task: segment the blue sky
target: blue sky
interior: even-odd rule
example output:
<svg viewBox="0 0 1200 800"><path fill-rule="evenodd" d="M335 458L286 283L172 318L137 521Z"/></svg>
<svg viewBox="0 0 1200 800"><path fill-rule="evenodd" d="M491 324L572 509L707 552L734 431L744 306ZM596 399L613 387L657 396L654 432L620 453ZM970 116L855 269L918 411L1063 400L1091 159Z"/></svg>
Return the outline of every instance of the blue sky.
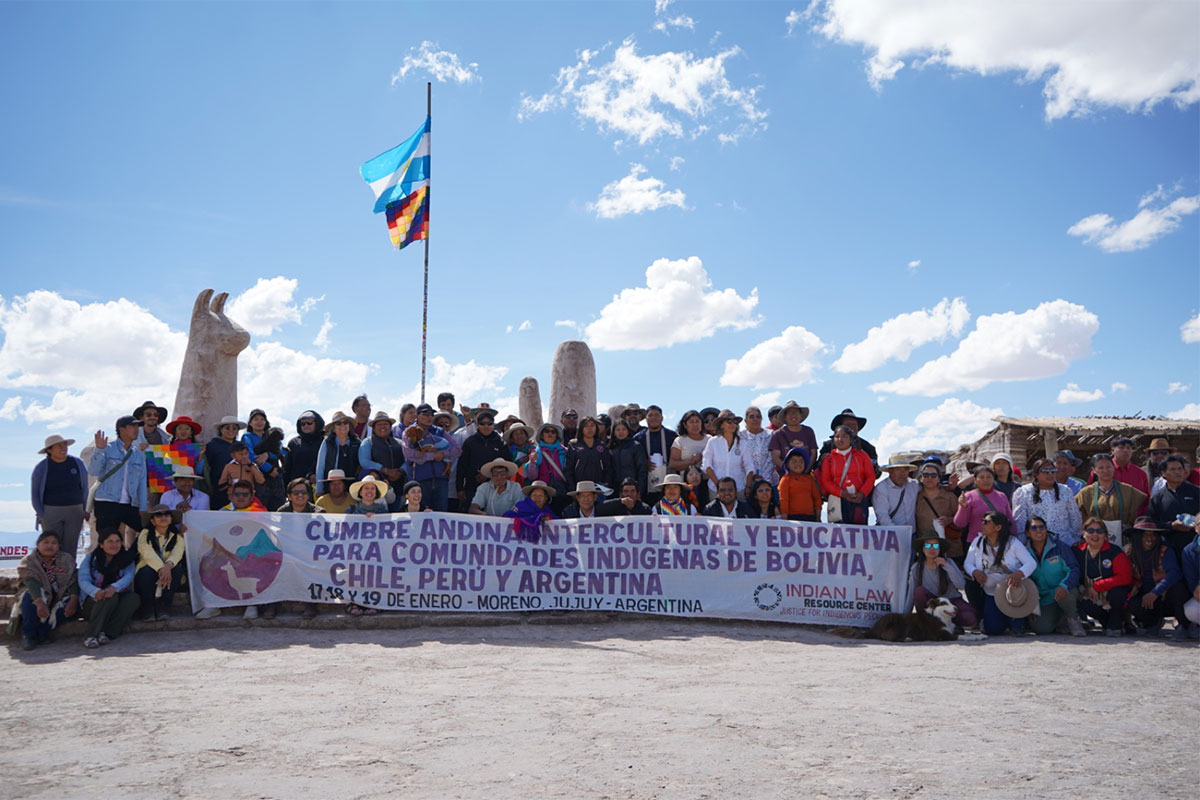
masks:
<svg viewBox="0 0 1200 800"><path fill-rule="evenodd" d="M29 528L28 479L43 437L55 431L79 439L150 397L172 406L192 300L204 287L232 293L231 314L254 334L241 359L241 411L260 405L285 421L309 405L330 412L363 390L392 413L415 396L419 375L421 247L394 252L357 166L410 135L424 118L425 80L434 81L430 328L431 388L514 408L520 378L536 376L548 401L551 354L563 338L587 338L596 356L600 402L660 403L674 419L686 408L798 399L819 431L845 405L865 416L881 454L911 446L952 447L988 429L993 415L1169 414L1200 418L1200 236L1199 6L1193 3L1015 4L873 3L660 3L0 4L0 93L6 113L0 171L0 435L0 530Z"/></svg>

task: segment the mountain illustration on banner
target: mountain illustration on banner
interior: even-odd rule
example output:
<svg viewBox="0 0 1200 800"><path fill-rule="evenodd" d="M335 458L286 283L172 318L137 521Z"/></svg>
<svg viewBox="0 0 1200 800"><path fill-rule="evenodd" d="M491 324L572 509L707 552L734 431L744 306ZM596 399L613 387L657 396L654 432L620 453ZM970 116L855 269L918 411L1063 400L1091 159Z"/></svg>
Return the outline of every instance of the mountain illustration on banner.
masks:
<svg viewBox="0 0 1200 800"><path fill-rule="evenodd" d="M144 452L147 464L148 489L150 493L162 494L174 488L172 477L176 467L185 465L195 470L200 459L201 445L192 443L172 443L164 445L150 445Z"/></svg>
<svg viewBox="0 0 1200 800"><path fill-rule="evenodd" d="M207 590L226 600L241 601L257 597L271 585L279 573L282 564L283 554L277 543L265 529L260 527L251 542L232 551L215 538L204 537L205 543L211 543L206 553L201 557L199 570L201 582ZM239 536L242 532L241 526L235 526L228 532L233 536Z"/></svg>

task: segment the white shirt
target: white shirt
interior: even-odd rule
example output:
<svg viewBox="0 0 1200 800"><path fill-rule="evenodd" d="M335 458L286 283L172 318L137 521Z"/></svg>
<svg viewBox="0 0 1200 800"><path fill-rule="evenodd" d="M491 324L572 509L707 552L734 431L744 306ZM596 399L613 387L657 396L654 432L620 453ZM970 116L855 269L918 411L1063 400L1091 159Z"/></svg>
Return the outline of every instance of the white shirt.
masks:
<svg viewBox="0 0 1200 800"><path fill-rule="evenodd" d="M736 436L731 449L723 437L710 437L704 449L701 465L704 470L711 468L718 479L728 477L733 479L739 492L744 489L747 475L754 471L753 455L749 446ZM715 482L709 480L710 491L715 493L717 489Z"/></svg>
<svg viewBox="0 0 1200 800"><path fill-rule="evenodd" d="M872 503L878 525L901 525L915 528L915 513L918 496L921 490L916 481L908 479L901 486L897 486L888 476L876 483L872 493ZM892 508L896 508L895 514L891 514Z"/></svg>
<svg viewBox="0 0 1200 800"><path fill-rule="evenodd" d="M1000 564L994 563L994 551L987 543L987 537L981 534L972 543L964 560L964 573L969 576L979 569L988 574L988 582L983 588L988 595L994 595L996 584L1004 575L1020 570L1024 576L1029 577L1037 567L1037 562L1022 542L1014 536L1010 537Z"/></svg>

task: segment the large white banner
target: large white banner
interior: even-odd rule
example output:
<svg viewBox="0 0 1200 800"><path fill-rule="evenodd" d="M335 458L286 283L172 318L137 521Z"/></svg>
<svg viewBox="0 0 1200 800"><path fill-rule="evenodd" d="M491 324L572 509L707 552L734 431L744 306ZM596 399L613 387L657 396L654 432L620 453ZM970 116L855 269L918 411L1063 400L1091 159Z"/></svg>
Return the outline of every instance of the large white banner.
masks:
<svg viewBox="0 0 1200 800"><path fill-rule="evenodd" d="M911 555L909 527L864 527L765 520L633 516L553 522L536 545L516 540L512 519L433 513L364 516L191 510L185 517L189 579L194 607L222 607L282 601L353 603L387 610L483 612L576 609L867 626L884 613L902 610Z"/></svg>

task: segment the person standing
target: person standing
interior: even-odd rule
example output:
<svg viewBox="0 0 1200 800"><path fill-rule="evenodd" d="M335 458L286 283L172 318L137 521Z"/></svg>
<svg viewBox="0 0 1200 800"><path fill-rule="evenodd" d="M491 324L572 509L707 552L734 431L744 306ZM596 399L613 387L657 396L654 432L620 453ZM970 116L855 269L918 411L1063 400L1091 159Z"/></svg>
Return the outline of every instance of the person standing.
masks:
<svg viewBox="0 0 1200 800"><path fill-rule="evenodd" d="M1063 450L1055 453L1052 457L1052 461L1057 470L1056 481L1060 484L1067 486L1073 495L1078 495L1079 491L1083 489L1086 483L1075 476L1076 469L1083 463L1081 459L1075 456L1071 450Z"/></svg>
<svg viewBox="0 0 1200 800"><path fill-rule="evenodd" d="M1132 463L1134 443L1129 437L1121 436L1111 441L1110 448L1115 469L1114 478L1121 483L1128 484L1142 493L1148 499L1139 506L1136 512L1138 516L1147 515L1148 501L1152 494L1146 471ZM1094 483L1096 478L1094 471L1087 480L1089 484Z"/></svg>
<svg viewBox="0 0 1200 800"><path fill-rule="evenodd" d="M490 473L481 472L484 465L497 459L508 463L508 450L501 435L495 431L495 411L489 408L480 408L475 410L473 420L475 431L464 439L462 445L456 468L456 491L458 498L458 508L460 513L466 513L478 487L490 479Z"/></svg>
<svg viewBox="0 0 1200 800"><path fill-rule="evenodd" d="M880 469L888 474L888 479L877 482L872 492L872 504L875 510L876 524L883 526L908 526L916 532L916 511L917 497L921 490L916 481L911 478L912 472L916 470L916 465L894 459Z"/></svg>
<svg viewBox="0 0 1200 800"><path fill-rule="evenodd" d="M853 447L865 453L868 457L875 470L876 478L879 474L878 469L878 457L875 447L868 441L860 435L867 423L867 419L856 415L850 408L846 408L832 419L830 427L834 432L840 425L850 428ZM817 462L818 468L825 457L832 452L836 443L832 437L823 443Z"/></svg>
<svg viewBox="0 0 1200 800"><path fill-rule="evenodd" d="M1057 482L1058 469L1050 459L1038 459L1033 466L1033 482L1020 487L1013 495L1012 519L1015 530L1023 532L1027 519L1034 515L1041 517L1047 524L1051 533L1055 534L1065 545L1072 546L1079 541L1082 520L1079 506L1069 487Z"/></svg>
<svg viewBox="0 0 1200 800"><path fill-rule="evenodd" d="M756 474L773 486L778 482L779 474L775 468L769 449L769 445L774 433L763 428L763 414L757 406L749 406L745 412L745 426L738 435L745 447L749 449Z"/></svg>
<svg viewBox="0 0 1200 800"><path fill-rule="evenodd" d="M353 434L359 441L370 436L370 418L372 407L366 394L362 394L354 398L351 406L353 417L350 421Z"/></svg>
<svg viewBox="0 0 1200 800"><path fill-rule="evenodd" d="M817 453L817 442L813 429L803 423L809 415L809 408L800 406L792 399L779 411L778 418L784 424L769 438L768 451L777 474L782 478L788 471L785 463L786 453L797 447L805 447L810 454Z"/></svg>
<svg viewBox="0 0 1200 800"><path fill-rule="evenodd" d="M31 477L31 500L35 515L35 529L53 532L59 537L60 549L74 557L77 553L82 525L89 517L85 508L88 492L88 468L81 459L68 454L69 446L76 441L56 434L46 438L40 453L47 456L34 467Z"/></svg>
<svg viewBox="0 0 1200 800"><path fill-rule="evenodd" d="M98 479L94 497L94 510L97 529L126 525L126 547L130 546L134 534L142 529L142 512L147 509L147 470L145 458L135 444L140 425L133 416L122 416L116 422L116 438L111 442L101 431L97 431L94 438L95 449L88 465L88 473Z"/></svg>

